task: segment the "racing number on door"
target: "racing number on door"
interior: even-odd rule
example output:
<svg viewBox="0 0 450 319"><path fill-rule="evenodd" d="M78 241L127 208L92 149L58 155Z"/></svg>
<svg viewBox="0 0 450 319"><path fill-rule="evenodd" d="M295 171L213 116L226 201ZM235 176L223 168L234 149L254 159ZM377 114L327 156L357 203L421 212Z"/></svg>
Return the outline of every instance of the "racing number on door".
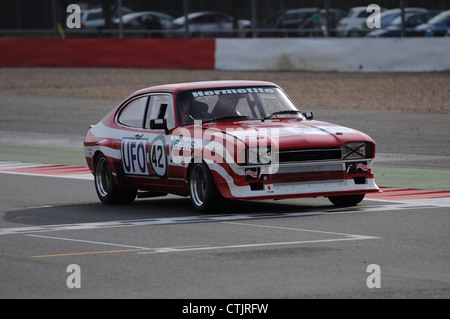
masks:
<svg viewBox="0 0 450 319"><path fill-rule="evenodd" d="M165 166L161 163L163 152L163 147L160 145L153 145L152 154L152 165L159 168L163 168ZM159 156L157 154L158 152Z"/></svg>
<svg viewBox="0 0 450 319"><path fill-rule="evenodd" d="M149 160L151 164L152 171L160 178L167 178L167 169L168 167L166 150L165 145L165 136L158 136L153 142L149 150Z"/></svg>

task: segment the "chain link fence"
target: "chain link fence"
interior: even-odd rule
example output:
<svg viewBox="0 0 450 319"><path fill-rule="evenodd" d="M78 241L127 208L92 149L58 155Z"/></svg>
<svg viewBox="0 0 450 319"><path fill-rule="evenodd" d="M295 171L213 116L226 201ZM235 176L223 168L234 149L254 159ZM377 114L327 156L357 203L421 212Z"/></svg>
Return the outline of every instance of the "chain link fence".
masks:
<svg viewBox="0 0 450 319"><path fill-rule="evenodd" d="M86 0L82 1L68 0L8 0L0 2L0 37L43 37L50 38L91 37L144 38L193 38L244 37L248 38L279 37L363 37L376 30L369 28L367 22L376 22L376 14L380 13L381 17L387 16L387 10L395 9L389 19L381 20L380 29L385 30L390 23L395 23L396 31L388 35L384 33L380 36L425 36L427 32L419 32L415 30L417 26L428 21L442 12L450 9L450 2L446 0L419 1L415 0L340 0L224 0L220 1L196 0ZM444 23L439 33L432 34L433 36L446 35L450 26L450 20ZM76 4L81 9L81 13L67 10L71 4ZM368 8L372 3L380 7L380 12Z"/></svg>

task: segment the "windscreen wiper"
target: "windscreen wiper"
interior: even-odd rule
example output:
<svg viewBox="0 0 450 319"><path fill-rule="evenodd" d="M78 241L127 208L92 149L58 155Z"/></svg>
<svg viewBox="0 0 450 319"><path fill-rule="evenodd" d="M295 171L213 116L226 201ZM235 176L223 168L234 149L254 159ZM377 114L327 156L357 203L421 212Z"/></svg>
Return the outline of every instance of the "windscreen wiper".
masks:
<svg viewBox="0 0 450 319"><path fill-rule="evenodd" d="M217 118L204 121L203 122L203 123L218 122L230 120L243 120L249 118L249 116L241 115L237 115L239 116L226 116Z"/></svg>
<svg viewBox="0 0 450 319"><path fill-rule="evenodd" d="M301 111L297 110L284 110L280 111L274 112L263 118L262 121L263 121L272 117L276 115L283 114L288 114L301 113Z"/></svg>

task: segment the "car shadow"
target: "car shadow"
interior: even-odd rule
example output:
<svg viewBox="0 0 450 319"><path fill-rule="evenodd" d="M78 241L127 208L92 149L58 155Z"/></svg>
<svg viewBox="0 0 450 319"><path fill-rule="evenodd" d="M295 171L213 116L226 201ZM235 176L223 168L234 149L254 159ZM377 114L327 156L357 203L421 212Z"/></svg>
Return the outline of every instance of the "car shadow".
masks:
<svg viewBox="0 0 450 319"><path fill-rule="evenodd" d="M200 213L193 208L190 202L189 198L174 196L169 197L137 200L131 204L123 205L105 205L99 202L70 205L52 206L46 206L6 212L3 218L4 221L17 224L26 225L57 225L62 224L85 223L161 218L194 217L201 217L220 214L237 215L247 214L251 217L265 214L269 216L277 213L322 211L334 207L334 206L321 202L317 205L311 204L306 201L295 200L295 202L289 201L229 201L219 209L206 213Z"/></svg>

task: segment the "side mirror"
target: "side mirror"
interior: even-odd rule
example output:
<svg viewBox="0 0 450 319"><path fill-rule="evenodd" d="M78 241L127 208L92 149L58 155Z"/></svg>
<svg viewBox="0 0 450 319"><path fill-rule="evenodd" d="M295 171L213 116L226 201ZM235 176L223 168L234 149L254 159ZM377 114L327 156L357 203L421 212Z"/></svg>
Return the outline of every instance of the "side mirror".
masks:
<svg viewBox="0 0 450 319"><path fill-rule="evenodd" d="M312 120L313 118L313 112L311 111L306 111L308 112L304 112L303 114L307 120Z"/></svg>
<svg viewBox="0 0 450 319"><path fill-rule="evenodd" d="M163 129L165 132L165 134L168 134L169 132L167 125L167 123L166 119L153 119L151 120L150 121L150 129Z"/></svg>

